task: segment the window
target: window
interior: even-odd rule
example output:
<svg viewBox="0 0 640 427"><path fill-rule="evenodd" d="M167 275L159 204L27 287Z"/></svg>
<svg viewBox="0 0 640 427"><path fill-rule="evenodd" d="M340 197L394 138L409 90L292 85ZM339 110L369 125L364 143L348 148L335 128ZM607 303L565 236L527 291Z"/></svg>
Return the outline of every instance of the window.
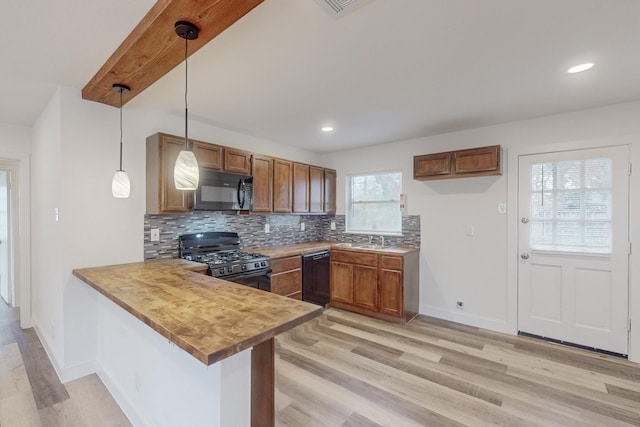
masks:
<svg viewBox="0 0 640 427"><path fill-rule="evenodd" d="M402 219L400 207L400 196L402 185L402 172L385 172L381 173L356 175L347 176L346 183L346 231L356 233L385 234L402 234Z"/></svg>
<svg viewBox="0 0 640 427"><path fill-rule="evenodd" d="M540 163L531 165L531 221L530 236L532 249L556 251L606 254L612 251L612 158L592 158L590 159Z"/></svg>

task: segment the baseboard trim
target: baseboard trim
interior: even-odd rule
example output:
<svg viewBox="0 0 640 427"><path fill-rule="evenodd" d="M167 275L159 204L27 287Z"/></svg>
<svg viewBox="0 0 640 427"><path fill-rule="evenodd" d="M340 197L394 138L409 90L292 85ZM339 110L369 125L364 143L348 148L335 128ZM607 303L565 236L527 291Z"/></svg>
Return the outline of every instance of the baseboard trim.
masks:
<svg viewBox="0 0 640 427"><path fill-rule="evenodd" d="M122 391L120 387L112 379L104 369L98 368L97 374L113 398L130 422L135 427L151 427L151 424L147 423L127 397Z"/></svg>
<svg viewBox="0 0 640 427"><path fill-rule="evenodd" d="M37 318L32 317L31 323L32 323L34 330L46 353L61 383L63 384L96 372L96 366L94 361L87 361L74 364L69 366L61 367L57 358L51 348L45 334L43 334Z"/></svg>
<svg viewBox="0 0 640 427"><path fill-rule="evenodd" d="M467 325L513 335L517 334L509 326L506 320L486 317L457 311L447 310L432 306L424 305L420 305L420 314L434 317Z"/></svg>

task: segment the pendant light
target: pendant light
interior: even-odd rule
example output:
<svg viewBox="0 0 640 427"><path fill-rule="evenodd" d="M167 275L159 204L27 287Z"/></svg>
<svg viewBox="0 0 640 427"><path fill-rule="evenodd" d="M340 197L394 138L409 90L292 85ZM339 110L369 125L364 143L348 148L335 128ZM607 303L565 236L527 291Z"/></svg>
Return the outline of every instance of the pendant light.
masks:
<svg viewBox="0 0 640 427"><path fill-rule="evenodd" d="M175 31L178 36L185 39L185 145L184 150L180 151L174 167L174 183L177 190L196 190L199 182L199 167L195 156L193 152L189 150L188 131L187 85L188 83L188 68L187 64L188 50L188 40L193 40L198 38L199 32L198 28L192 23L185 21L178 21L175 25Z"/></svg>
<svg viewBox="0 0 640 427"><path fill-rule="evenodd" d="M121 84L114 84L112 87L113 92L118 92L120 95L120 167L115 173L112 182L112 193L114 198L128 198L130 195L130 181L128 175L122 168L123 135L122 120L122 108L123 104L122 97L123 93L130 93L130 88Z"/></svg>

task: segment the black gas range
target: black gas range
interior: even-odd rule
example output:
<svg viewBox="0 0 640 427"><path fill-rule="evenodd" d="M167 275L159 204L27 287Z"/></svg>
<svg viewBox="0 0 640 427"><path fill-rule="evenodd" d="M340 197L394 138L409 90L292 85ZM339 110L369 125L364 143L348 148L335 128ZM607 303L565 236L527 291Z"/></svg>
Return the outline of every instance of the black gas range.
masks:
<svg viewBox="0 0 640 427"><path fill-rule="evenodd" d="M179 237L179 257L191 261L203 263L208 265L208 274L214 277L264 290L270 291L270 281L271 267L269 257L256 253L244 252L239 249L240 238L236 232L203 232L183 235Z"/></svg>

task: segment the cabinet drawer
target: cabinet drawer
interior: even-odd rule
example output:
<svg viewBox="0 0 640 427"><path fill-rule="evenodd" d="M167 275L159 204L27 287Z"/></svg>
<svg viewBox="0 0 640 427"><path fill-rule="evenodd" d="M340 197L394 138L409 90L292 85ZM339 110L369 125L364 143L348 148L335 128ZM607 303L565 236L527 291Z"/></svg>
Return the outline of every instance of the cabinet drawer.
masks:
<svg viewBox="0 0 640 427"><path fill-rule="evenodd" d="M384 269L401 270L403 269L403 257L399 256L380 255L380 268Z"/></svg>
<svg viewBox="0 0 640 427"><path fill-rule="evenodd" d="M282 273L287 271L301 268L301 256L295 256L291 257L283 258L271 260L272 274Z"/></svg>
<svg viewBox="0 0 640 427"><path fill-rule="evenodd" d="M377 267L377 254L355 252L349 251L331 250L331 261L342 262L353 264L372 266Z"/></svg>
<svg viewBox="0 0 640 427"><path fill-rule="evenodd" d="M302 279L301 268L284 273L272 274L271 279L271 292L277 294L286 296L298 292L302 292Z"/></svg>

